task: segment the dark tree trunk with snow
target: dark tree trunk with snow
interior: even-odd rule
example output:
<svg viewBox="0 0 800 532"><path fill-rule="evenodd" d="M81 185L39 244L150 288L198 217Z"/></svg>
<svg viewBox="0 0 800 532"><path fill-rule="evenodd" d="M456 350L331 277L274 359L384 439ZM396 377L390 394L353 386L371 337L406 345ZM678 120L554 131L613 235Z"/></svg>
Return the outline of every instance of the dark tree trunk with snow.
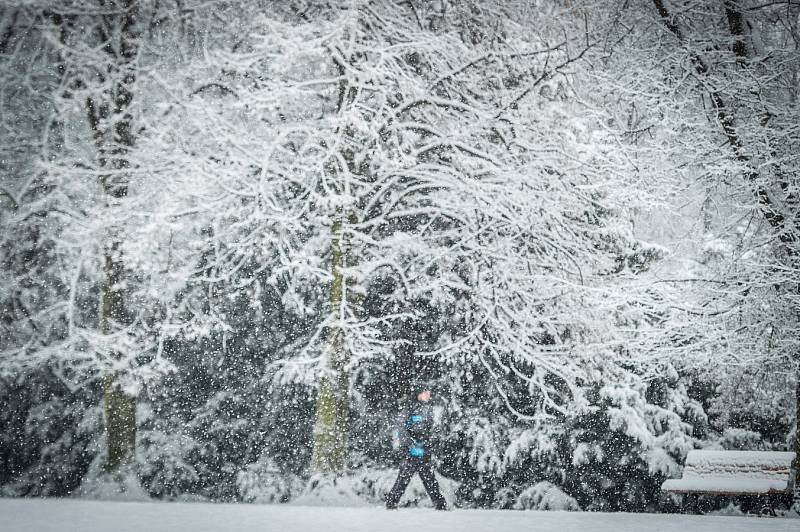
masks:
<svg viewBox="0 0 800 532"><path fill-rule="evenodd" d="M737 127L732 106L724 99L722 94L711 83L708 90L718 120L725 136L737 159L749 168L746 176L753 187L753 192L762 215L777 235L779 244L778 252L790 268L798 268L797 243L796 229L788 224L786 219L793 220L792 212L785 214L784 209L796 209L797 200L787 177L778 172L772 175L762 176L756 162L751 160ZM747 61L752 59L751 54L752 49L748 44L747 25L742 7L738 0L722 0L722 6L725 12L731 43L731 50L741 68L749 68ZM798 368L796 372L796 393L797 400L795 420L795 487L794 496L795 504L800 505L800 426L800 354L794 354ZM655 6L666 28L679 40L685 44L685 40L676 20L662 0L654 0ZM690 58L696 72L702 78L709 74L709 68L699 55L693 52ZM769 109L760 109L757 114L763 125L771 119ZM775 185L773 190L782 192L784 197L777 203L773 200L774 191L769 188L770 184Z"/></svg>
<svg viewBox="0 0 800 532"><path fill-rule="evenodd" d="M99 81L106 82L107 86L98 96L86 98L86 110L97 149L100 168L110 171L101 175L102 188L112 209L115 203L124 199L128 192L129 151L134 145L131 108L133 97L132 86L136 80L135 63L138 52L138 36L136 30L137 0L119 0L108 4L109 14L100 15L96 30L109 64L108 73L98 72ZM133 459L135 450L136 420L136 399L121 388L116 374L104 375L103 382L107 443L106 471L111 472ZM105 246L100 324L101 332L106 335L113 333L116 327L125 325L128 320L124 291L125 267L121 253L119 227L108 227Z"/></svg>

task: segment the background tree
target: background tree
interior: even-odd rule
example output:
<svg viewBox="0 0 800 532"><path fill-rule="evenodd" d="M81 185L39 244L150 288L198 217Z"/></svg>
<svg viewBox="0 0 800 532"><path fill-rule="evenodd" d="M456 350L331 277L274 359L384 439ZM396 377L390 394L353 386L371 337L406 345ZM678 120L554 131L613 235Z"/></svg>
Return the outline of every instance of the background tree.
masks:
<svg viewBox="0 0 800 532"><path fill-rule="evenodd" d="M777 299L772 304L787 313L760 315L756 321L769 338L793 336L775 331L784 327L795 330L798 313L792 301L797 289L795 274L797 270L797 117L797 83L798 35L796 17L799 7L787 4L786 9L768 5L754 6L735 0L726 0L720 3L711 2L693 8L707 10L710 20L718 23L715 28L704 27L715 46L715 52L709 53L688 48L689 60L710 102L720 133L725 139L745 190L749 189L754 200L752 209L768 224L758 232L774 235L775 243L768 245L774 255L765 257L768 269L786 272L779 280L771 277L770 288L750 279L747 292L754 291L762 297ZM789 370L793 365L795 396L799 397L798 349L791 343L783 340L778 342L770 341L760 349L767 357L767 363ZM670 9L659 0L653 2L665 26L681 45L688 46L681 18L684 8L680 4ZM800 440L800 425L796 424L795 451ZM756 279L764 275L764 266L758 265ZM689 33L697 30L694 23L688 28Z"/></svg>

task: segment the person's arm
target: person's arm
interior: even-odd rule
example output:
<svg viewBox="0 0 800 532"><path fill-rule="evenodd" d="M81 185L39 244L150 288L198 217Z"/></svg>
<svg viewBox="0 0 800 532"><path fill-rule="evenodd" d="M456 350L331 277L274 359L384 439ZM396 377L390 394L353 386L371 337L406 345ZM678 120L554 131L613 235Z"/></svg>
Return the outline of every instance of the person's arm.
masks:
<svg viewBox="0 0 800 532"><path fill-rule="evenodd" d="M403 408L398 415L393 433L393 439L392 443L395 450L399 450L402 448L406 448L410 445L409 438L405 424L408 413L407 408Z"/></svg>
<svg viewBox="0 0 800 532"><path fill-rule="evenodd" d="M392 447L395 451L399 450L400 446L400 428L398 423L395 423L394 427L392 431Z"/></svg>

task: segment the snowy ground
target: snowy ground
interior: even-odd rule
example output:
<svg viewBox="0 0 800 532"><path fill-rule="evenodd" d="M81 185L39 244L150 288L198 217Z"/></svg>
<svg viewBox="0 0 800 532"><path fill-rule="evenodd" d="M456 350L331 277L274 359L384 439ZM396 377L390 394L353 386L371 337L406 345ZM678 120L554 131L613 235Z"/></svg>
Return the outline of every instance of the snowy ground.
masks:
<svg viewBox="0 0 800 532"><path fill-rule="evenodd" d="M188 503L102 502L97 501L63 500L0 499L0 531L5 532L302 532L308 531L393 532L489 531L494 532L526 531L545 532L621 532L626 531L649 532L725 532L798 531L799 520L744 517L583 513L516 511L460 510L442 512L426 509L411 509L388 511L381 508L306 507L302 506Z"/></svg>

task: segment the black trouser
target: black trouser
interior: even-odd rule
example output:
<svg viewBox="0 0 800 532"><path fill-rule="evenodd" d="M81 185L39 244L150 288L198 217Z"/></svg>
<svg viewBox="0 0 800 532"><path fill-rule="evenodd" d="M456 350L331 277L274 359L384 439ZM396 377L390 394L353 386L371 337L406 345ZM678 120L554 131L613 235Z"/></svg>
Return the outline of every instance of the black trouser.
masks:
<svg viewBox="0 0 800 532"><path fill-rule="evenodd" d="M419 473L421 479L425 488L435 507L439 509L446 508L446 502L439 490L439 486L432 469L430 458L417 458L409 456L405 459L401 465L397 479L386 499L386 506L389 508L395 508L412 477L415 473Z"/></svg>

